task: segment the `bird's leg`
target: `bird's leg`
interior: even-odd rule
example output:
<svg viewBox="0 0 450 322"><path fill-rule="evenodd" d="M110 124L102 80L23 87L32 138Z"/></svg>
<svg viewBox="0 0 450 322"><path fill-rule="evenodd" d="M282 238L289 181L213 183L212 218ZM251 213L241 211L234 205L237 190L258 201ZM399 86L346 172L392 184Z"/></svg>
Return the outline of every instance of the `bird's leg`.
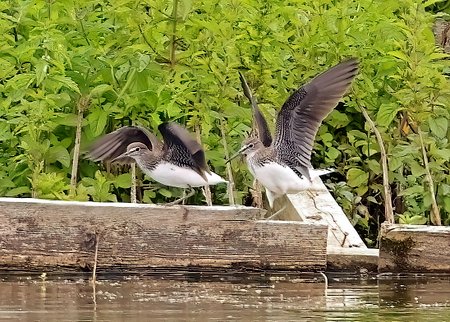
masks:
<svg viewBox="0 0 450 322"><path fill-rule="evenodd" d="M180 198L172 202L164 204L167 206L172 206L178 204L183 201L186 200L191 197L195 194L195 189L194 189L191 187L189 187L190 189L189 193L185 195L184 195Z"/></svg>
<svg viewBox="0 0 450 322"><path fill-rule="evenodd" d="M206 202L208 206L212 206L212 197L210 187L207 185L205 185L202 189L203 194L204 194Z"/></svg>
<svg viewBox="0 0 450 322"><path fill-rule="evenodd" d="M182 205L185 205L186 199L186 188L183 188L182 199Z"/></svg>
<svg viewBox="0 0 450 322"><path fill-rule="evenodd" d="M271 220L277 216L286 209L286 205L284 205L281 209L277 210L274 214L270 215L267 219L266 217L266 220Z"/></svg>

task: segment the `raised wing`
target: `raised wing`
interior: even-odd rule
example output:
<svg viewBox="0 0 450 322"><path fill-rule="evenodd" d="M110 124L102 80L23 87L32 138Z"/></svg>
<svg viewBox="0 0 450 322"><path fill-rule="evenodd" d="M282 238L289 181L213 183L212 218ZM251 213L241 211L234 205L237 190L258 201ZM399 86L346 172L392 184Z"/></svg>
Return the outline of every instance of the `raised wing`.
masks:
<svg viewBox="0 0 450 322"><path fill-rule="evenodd" d="M269 147L272 143L272 139L270 131L267 122L259 108L257 104L256 100L252 94L250 89L247 83L245 78L241 72L239 72L240 79L244 94L250 102L252 106L253 115L253 119L256 125L258 136L264 146Z"/></svg>
<svg viewBox="0 0 450 322"><path fill-rule="evenodd" d="M348 89L351 83L358 71L358 61L355 59L350 59L333 67L327 71L317 76L307 84L300 88L289 97L282 107L277 118L276 127L276 135L274 145L277 152L277 157L291 167L299 170L303 167L310 168L311 153L315 137L319 127L324 118L334 109L339 101Z"/></svg>
<svg viewBox="0 0 450 322"><path fill-rule="evenodd" d="M207 165L204 151L199 142L196 141L192 136L192 134L179 124L171 122L167 122L159 125L158 128L164 139L164 149L166 150L171 161L183 165L193 168L198 173L207 181L204 172L210 173L209 169Z"/></svg>
<svg viewBox="0 0 450 322"><path fill-rule="evenodd" d="M161 149L161 143L156 136L144 128L133 126L126 126L107 134L95 141L89 149L86 157L95 161L109 161L114 159L126 152L128 145L134 142L141 142L147 146L150 150ZM124 163L131 163L135 161L132 158L124 157L117 160L117 162Z"/></svg>

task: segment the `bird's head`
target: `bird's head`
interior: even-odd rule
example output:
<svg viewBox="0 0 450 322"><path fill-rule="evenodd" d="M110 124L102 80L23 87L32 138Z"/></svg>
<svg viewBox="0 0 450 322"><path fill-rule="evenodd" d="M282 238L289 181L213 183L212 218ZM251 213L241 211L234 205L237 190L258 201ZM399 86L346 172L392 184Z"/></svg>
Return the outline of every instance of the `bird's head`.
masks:
<svg viewBox="0 0 450 322"><path fill-rule="evenodd" d="M127 151L122 154L113 160L114 161L127 157L132 158L135 160L137 160L144 156L144 155L150 151L146 145L144 143L140 142L133 142L127 146Z"/></svg>
<svg viewBox="0 0 450 322"><path fill-rule="evenodd" d="M229 162L235 158L240 155L248 156L248 155L253 153L263 146L262 142L256 137L249 137L242 143L241 148L226 162Z"/></svg>

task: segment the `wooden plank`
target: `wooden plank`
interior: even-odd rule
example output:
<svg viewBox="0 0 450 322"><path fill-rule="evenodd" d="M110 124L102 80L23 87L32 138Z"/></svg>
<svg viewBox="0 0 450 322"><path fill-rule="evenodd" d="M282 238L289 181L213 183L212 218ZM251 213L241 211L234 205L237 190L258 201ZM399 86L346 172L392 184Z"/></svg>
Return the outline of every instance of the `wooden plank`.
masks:
<svg viewBox="0 0 450 322"><path fill-rule="evenodd" d="M197 270L216 268L245 268L275 270L298 270L302 271L323 270L326 266L326 249L327 227L319 224L260 220L252 219L260 216L260 210L246 207L217 207L175 206L169 207L112 203L105 204L77 202L62 202L35 200L0 199L0 269L41 270L67 269L71 270L90 269L93 263L95 242L98 237L98 270L171 269L191 267Z"/></svg>
<svg viewBox="0 0 450 322"><path fill-rule="evenodd" d="M378 272L379 249L359 248L329 247L327 247L327 271L333 271L338 272L340 271L360 273L369 272Z"/></svg>
<svg viewBox="0 0 450 322"><path fill-rule="evenodd" d="M380 245L379 272L417 272L424 273L429 272L450 273L450 227L436 226L410 225L392 225L382 224Z"/></svg>
<svg viewBox="0 0 450 322"><path fill-rule="evenodd" d="M302 221L309 222L315 222L328 225L329 229L328 238L328 245L334 247L354 247L367 248L363 241L350 222L347 217L326 187L323 183L320 178L315 178L314 184L320 188L313 191L303 191L296 194L287 195L287 199L291 206L286 209L294 208Z"/></svg>

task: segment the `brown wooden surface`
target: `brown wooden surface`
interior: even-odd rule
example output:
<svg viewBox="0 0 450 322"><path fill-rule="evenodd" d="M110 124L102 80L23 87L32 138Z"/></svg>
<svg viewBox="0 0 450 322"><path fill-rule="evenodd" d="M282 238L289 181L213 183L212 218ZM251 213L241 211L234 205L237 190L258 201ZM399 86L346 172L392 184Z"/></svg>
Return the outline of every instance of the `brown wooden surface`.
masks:
<svg viewBox="0 0 450 322"><path fill-rule="evenodd" d="M171 269L191 267L197 270L216 268L246 268L308 271L326 269L326 255L327 226L294 222L254 220L262 215L261 211L253 208L239 207L174 206L168 207L145 205L41 201L42 200L0 198L0 269L41 270L54 270L67 269L71 270L90 269L93 264L96 237L99 241L98 270Z"/></svg>
<svg viewBox="0 0 450 322"><path fill-rule="evenodd" d="M327 271L336 272L353 272L357 273L374 272L378 272L378 265L379 253L378 249L341 247L327 247Z"/></svg>
<svg viewBox="0 0 450 322"><path fill-rule="evenodd" d="M450 227L445 227L414 225L383 225L381 233L379 267L379 272L415 272L424 273L429 272L450 273Z"/></svg>
<svg viewBox="0 0 450 322"><path fill-rule="evenodd" d="M296 194L289 194L286 199L287 209L295 209L297 217L304 222L314 222L323 224L329 226L328 239L328 247L340 247L344 248L351 247L367 248L359 235L356 231L343 211L320 178L314 178L314 185L321 188L317 190L308 190L300 192Z"/></svg>

